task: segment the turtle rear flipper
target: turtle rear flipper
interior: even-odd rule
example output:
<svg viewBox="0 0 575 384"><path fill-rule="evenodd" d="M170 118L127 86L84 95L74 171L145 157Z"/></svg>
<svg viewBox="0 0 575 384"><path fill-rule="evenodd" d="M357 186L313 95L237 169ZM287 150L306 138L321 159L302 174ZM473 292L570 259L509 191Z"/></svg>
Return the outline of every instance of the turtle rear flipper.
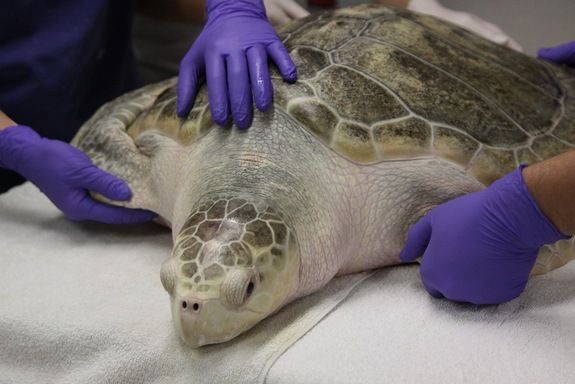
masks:
<svg viewBox="0 0 575 384"><path fill-rule="evenodd" d="M96 166L126 181L132 190L133 196L130 202L112 202L100 195L94 196L99 200L105 201L112 204L135 208L153 209L153 199L149 194L149 184L151 164L150 158L140 150L134 140L128 133L129 128L140 115L151 108L158 96L175 84L175 78L163 82L145 87L129 93L102 106L81 128L70 144L86 153Z"/></svg>

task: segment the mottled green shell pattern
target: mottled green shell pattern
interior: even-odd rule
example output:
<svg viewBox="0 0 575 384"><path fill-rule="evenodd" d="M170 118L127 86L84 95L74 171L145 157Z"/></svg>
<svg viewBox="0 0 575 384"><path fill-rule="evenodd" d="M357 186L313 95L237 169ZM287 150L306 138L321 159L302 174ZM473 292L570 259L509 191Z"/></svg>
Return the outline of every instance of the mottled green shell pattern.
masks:
<svg viewBox="0 0 575 384"><path fill-rule="evenodd" d="M361 164L434 155L459 163L483 183L490 183L521 163L531 163L572 148L575 140L575 73L549 64L490 42L454 25L431 17L386 7L363 5L309 17L289 24L279 32L298 68L299 81L293 85L285 84L276 72L272 71L275 108L281 108L330 148L351 161ZM175 117L176 87L172 86L158 97L153 107L142 113L127 131L132 138L149 129L158 129L186 146L214 127L209 111L206 87L202 88L187 119L181 121Z"/></svg>

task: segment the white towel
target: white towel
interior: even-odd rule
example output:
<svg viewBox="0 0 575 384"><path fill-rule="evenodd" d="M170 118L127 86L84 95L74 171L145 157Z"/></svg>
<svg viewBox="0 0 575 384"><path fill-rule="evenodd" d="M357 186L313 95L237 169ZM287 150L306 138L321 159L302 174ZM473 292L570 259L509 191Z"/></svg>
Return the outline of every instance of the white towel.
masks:
<svg viewBox="0 0 575 384"><path fill-rule="evenodd" d="M171 250L171 236L169 231L153 224L128 227L117 227L98 224L78 224L66 220L34 186L27 184L0 196L0 384L51 383L263 383L270 366L284 351L342 301L353 287L369 275L359 274L334 280L320 293L296 302L258 325L251 331L229 343L193 350L182 344L172 326L168 297L159 280L160 266Z"/></svg>
<svg viewBox="0 0 575 384"><path fill-rule="evenodd" d="M172 327L167 296L159 283L158 271L171 246L170 233L154 225L123 227L70 223L32 186L26 185L0 197L0 383L262 383L274 384L437 383L536 383L575 384L575 331L575 263L531 280L522 296L508 304L484 307L456 304L432 298L422 288L417 266L405 266L382 269L364 281L368 274L337 279L318 294L297 302L232 342L195 351L180 343ZM362 281L345 301L346 294Z"/></svg>
<svg viewBox="0 0 575 384"><path fill-rule="evenodd" d="M498 306L479 306L458 304L431 297L423 288L417 266L405 266L382 269L355 289L347 299L286 352L268 372L267 384L356 384L374 383L431 384L571 384L575 383L575 262L545 275L533 278L520 298Z"/></svg>

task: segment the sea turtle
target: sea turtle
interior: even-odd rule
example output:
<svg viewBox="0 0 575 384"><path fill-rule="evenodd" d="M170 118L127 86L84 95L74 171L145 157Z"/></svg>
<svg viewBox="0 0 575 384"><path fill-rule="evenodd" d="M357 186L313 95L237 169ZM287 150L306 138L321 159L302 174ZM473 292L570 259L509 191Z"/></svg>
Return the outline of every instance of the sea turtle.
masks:
<svg viewBox="0 0 575 384"><path fill-rule="evenodd" d="M184 342L193 347L229 340L294 300L320 289L335 276L399 263L398 256L410 226L434 206L468 192L480 190L521 163L532 163L574 147L575 141L575 71L555 66L494 44L452 24L399 9L365 5L314 15L288 25L279 32L299 69L299 82L289 86L274 72L274 106L266 113L255 112L252 128L216 127L210 117L206 89L202 88L187 119L176 118L176 79L138 89L102 107L82 128L72 143L88 154L95 164L129 182L135 196L127 206L155 210L173 230L173 254L161 267L161 282L170 295L173 321ZM537 267L541 273L564 264L575 255L570 242L564 241L541 250Z"/></svg>

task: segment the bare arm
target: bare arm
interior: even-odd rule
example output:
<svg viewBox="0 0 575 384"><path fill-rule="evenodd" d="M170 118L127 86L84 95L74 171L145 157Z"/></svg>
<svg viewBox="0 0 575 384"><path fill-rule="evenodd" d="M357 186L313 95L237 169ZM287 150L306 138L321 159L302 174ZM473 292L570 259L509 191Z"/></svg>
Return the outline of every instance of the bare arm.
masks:
<svg viewBox="0 0 575 384"><path fill-rule="evenodd" d="M0 110L0 130L1 130L8 127L16 125L16 123Z"/></svg>
<svg viewBox="0 0 575 384"><path fill-rule="evenodd" d="M566 235L575 235L575 149L562 154L527 167L523 171L523 176L528 189L537 202L541 210L547 217L557 228L561 232Z"/></svg>

